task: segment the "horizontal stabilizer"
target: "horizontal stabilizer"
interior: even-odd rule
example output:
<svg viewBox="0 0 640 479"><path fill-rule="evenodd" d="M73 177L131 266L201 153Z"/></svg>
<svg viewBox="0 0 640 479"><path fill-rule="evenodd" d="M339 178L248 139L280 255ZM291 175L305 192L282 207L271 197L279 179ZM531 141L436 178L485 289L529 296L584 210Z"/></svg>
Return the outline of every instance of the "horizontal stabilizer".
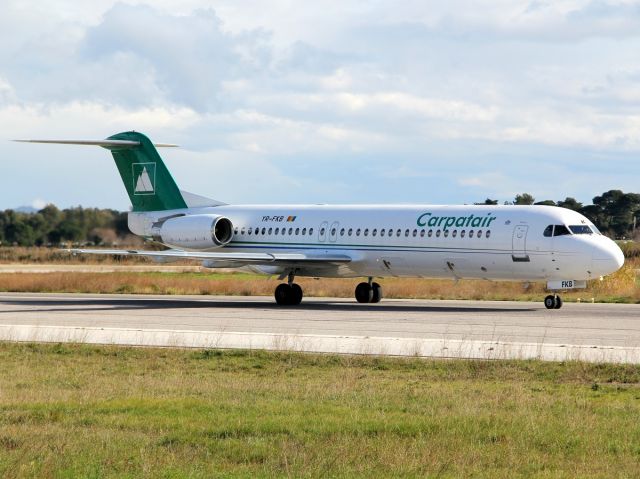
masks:
<svg viewBox="0 0 640 479"><path fill-rule="evenodd" d="M116 147L123 148L133 148L141 145L140 141L120 140L46 140L27 140L22 139L18 140L12 140L16 142L33 143L56 144L64 144L79 145L100 146L106 148L112 148ZM154 147L179 147L175 144L158 143L154 143Z"/></svg>

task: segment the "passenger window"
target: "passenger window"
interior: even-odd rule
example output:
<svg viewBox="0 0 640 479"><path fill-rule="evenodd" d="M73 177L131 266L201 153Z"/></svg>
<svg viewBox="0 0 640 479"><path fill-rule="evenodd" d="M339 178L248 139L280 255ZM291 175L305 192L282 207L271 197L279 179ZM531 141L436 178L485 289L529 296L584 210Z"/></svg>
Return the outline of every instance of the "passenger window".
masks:
<svg viewBox="0 0 640 479"><path fill-rule="evenodd" d="M377 234L377 229L373 229L372 232L372 236L374 236L374 238Z"/></svg>
<svg viewBox="0 0 640 479"><path fill-rule="evenodd" d="M412 234L414 238L415 237L417 236L417 231L418 230L414 229Z"/></svg>
<svg viewBox="0 0 640 479"><path fill-rule="evenodd" d="M361 229L358 228L356 231L356 236L360 236Z"/></svg>
<svg viewBox="0 0 640 479"><path fill-rule="evenodd" d="M336 234L336 230L337 232L336 228L333 228L331 231L331 236L335 236Z"/></svg>
<svg viewBox="0 0 640 479"><path fill-rule="evenodd" d="M247 233L249 235L253 234L252 233L252 229L253 228L249 227Z"/></svg>
<svg viewBox="0 0 640 479"><path fill-rule="evenodd" d="M340 231L340 236L344 236L345 232L345 230L343 227Z"/></svg>
<svg viewBox="0 0 640 479"><path fill-rule="evenodd" d="M399 237L400 237L401 233L401 231L399 228L396 233L396 236Z"/></svg>
<svg viewBox="0 0 640 479"><path fill-rule="evenodd" d="M263 235L267 234L266 233L266 228L263 227L261 233Z"/></svg>
<svg viewBox="0 0 640 479"><path fill-rule="evenodd" d="M453 230L452 234L453 235L451 236L455 238L457 235L457 230Z"/></svg>
<svg viewBox="0 0 640 479"><path fill-rule="evenodd" d="M241 231L241 235L245 235L245 228L242 228Z"/></svg>
<svg viewBox="0 0 640 479"><path fill-rule="evenodd" d="M381 237L384 237L385 235L385 229L381 229L380 234Z"/></svg>
<svg viewBox="0 0 640 479"><path fill-rule="evenodd" d="M410 232L409 229L406 229L405 232L405 237L408 237Z"/></svg>
<svg viewBox="0 0 640 479"><path fill-rule="evenodd" d="M431 238L433 233L433 230L430 229L428 232L428 237Z"/></svg>
<svg viewBox="0 0 640 479"><path fill-rule="evenodd" d="M238 235L238 228L234 228L234 235Z"/></svg>
<svg viewBox="0 0 640 479"><path fill-rule="evenodd" d="M295 235L299 235L300 229L301 228L296 228L295 231Z"/></svg>
<svg viewBox="0 0 640 479"><path fill-rule="evenodd" d="M444 232L444 236L445 238L448 237L449 233L449 230L446 230L445 228Z"/></svg>
<svg viewBox="0 0 640 479"><path fill-rule="evenodd" d="M309 231L309 235L313 235L313 228L310 228Z"/></svg>
<svg viewBox="0 0 640 479"><path fill-rule="evenodd" d="M365 229L364 232L364 236L368 236L368 234L369 230L367 229Z"/></svg>
<svg viewBox="0 0 640 479"><path fill-rule="evenodd" d="M269 228L268 233L270 236L272 233L273 229L271 228Z"/></svg>
<svg viewBox="0 0 640 479"><path fill-rule="evenodd" d="M293 228L289 228L288 233L290 235L294 234L293 233Z"/></svg>
<svg viewBox="0 0 640 479"><path fill-rule="evenodd" d="M545 229L543 233L543 236L546 237L551 237L553 234L553 225L548 225Z"/></svg>
<svg viewBox="0 0 640 479"><path fill-rule="evenodd" d="M440 237L441 232L442 231L438 230L436 232L436 237Z"/></svg>
<svg viewBox="0 0 640 479"><path fill-rule="evenodd" d="M489 230L487 230L485 234L486 238L489 238L491 234L491 231Z"/></svg>
<svg viewBox="0 0 640 479"><path fill-rule="evenodd" d="M278 229L280 228L276 228L274 233L276 234L274 235L278 235L280 230Z"/></svg>
<svg viewBox="0 0 640 479"><path fill-rule="evenodd" d="M470 230L469 233L469 238L473 238L474 234L474 230Z"/></svg>
<svg viewBox="0 0 640 479"><path fill-rule="evenodd" d="M466 237L465 236L466 231L465 230L461 230L460 237L462 238Z"/></svg>
<svg viewBox="0 0 640 479"><path fill-rule="evenodd" d="M477 234L477 237L480 238L482 237L482 230L479 230Z"/></svg>
<svg viewBox="0 0 640 479"><path fill-rule="evenodd" d="M321 228L320 233L321 236L325 235L325 228Z"/></svg>
<svg viewBox="0 0 640 479"><path fill-rule="evenodd" d="M306 228L303 228L302 230L302 234L303 236L306 235Z"/></svg>
<svg viewBox="0 0 640 479"><path fill-rule="evenodd" d="M423 237L425 236L425 231L423 228L420 233L420 236Z"/></svg>
<svg viewBox="0 0 640 479"><path fill-rule="evenodd" d="M351 228L349 228L348 232L348 236L352 236L353 229Z"/></svg>
<svg viewBox="0 0 640 479"><path fill-rule="evenodd" d="M553 235L554 236L569 235L570 233L567 227L563 225L555 225Z"/></svg>

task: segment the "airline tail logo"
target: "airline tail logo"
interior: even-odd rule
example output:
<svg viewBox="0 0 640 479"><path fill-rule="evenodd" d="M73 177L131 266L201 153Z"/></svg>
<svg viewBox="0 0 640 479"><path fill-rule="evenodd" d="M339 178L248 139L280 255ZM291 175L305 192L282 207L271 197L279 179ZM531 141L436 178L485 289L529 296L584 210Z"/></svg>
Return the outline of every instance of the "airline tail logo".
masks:
<svg viewBox="0 0 640 479"><path fill-rule="evenodd" d="M147 163L133 163L132 166L134 195L154 195L155 191L156 163L152 162Z"/></svg>

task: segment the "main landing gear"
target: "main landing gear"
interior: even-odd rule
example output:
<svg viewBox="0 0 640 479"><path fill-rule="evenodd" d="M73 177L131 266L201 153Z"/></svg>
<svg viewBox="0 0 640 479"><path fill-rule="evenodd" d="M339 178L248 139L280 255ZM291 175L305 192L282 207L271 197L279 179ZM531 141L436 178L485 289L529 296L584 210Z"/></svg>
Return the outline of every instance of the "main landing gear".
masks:
<svg viewBox="0 0 640 479"><path fill-rule="evenodd" d="M293 282L295 276L294 272L289 272L287 283L283 283L278 285L275 290L274 296L277 304L283 306L290 306L299 305L303 297L303 292L301 287L297 284ZM367 282L363 282L358 284L355 290L355 298L360 303L376 303L380 302L383 296L382 288L380 284L373 282L373 278L369 277Z"/></svg>
<svg viewBox="0 0 640 479"><path fill-rule="evenodd" d="M360 303L377 303L381 301L383 294L382 287L377 283L372 281L373 279L372 277L368 277L368 282L363 282L358 284L355 290L355 296L356 300Z"/></svg>
<svg viewBox="0 0 640 479"><path fill-rule="evenodd" d="M280 305L299 305L303 297L303 292L301 287L293 282L295 276L293 272L290 272L288 278L288 282L280 284L276 287L274 296L277 304Z"/></svg>
<svg viewBox="0 0 640 479"><path fill-rule="evenodd" d="M545 297L544 304L547 309L559 309L563 306L563 302L560 296L556 294L553 295L549 295Z"/></svg>

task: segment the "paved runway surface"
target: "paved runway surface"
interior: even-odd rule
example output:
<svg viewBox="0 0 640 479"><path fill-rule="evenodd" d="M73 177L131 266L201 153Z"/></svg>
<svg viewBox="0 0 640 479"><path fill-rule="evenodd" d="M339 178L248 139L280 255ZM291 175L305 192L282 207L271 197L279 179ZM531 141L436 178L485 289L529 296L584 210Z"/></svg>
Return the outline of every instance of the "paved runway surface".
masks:
<svg viewBox="0 0 640 479"><path fill-rule="evenodd" d="M228 347L301 350L306 351L431 356L441 357L579 359L594 361L640 362L640 305L582 304L567 304L560 310L546 310L541 303L457 301L388 300L376 305L359 305L354 300L317 298L308 298L298 307L277 307L271 298L261 297L108 295L0 293L0 339L58 341L192 347Z"/></svg>

